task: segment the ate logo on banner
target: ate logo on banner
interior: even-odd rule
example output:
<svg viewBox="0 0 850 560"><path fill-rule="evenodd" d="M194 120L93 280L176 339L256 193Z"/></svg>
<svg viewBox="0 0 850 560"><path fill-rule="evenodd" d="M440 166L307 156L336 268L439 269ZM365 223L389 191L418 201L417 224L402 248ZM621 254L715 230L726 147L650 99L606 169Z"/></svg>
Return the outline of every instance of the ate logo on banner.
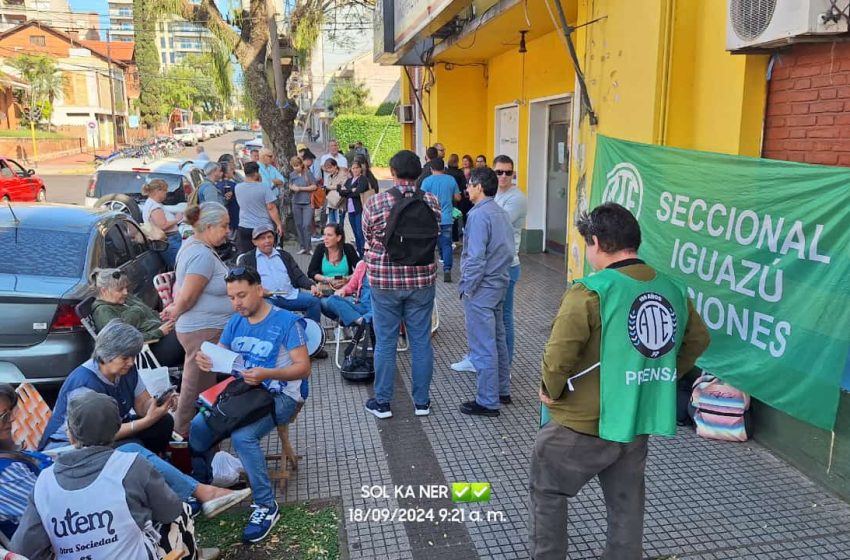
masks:
<svg viewBox="0 0 850 560"><path fill-rule="evenodd" d="M635 217L639 218L642 205L644 188L642 178L637 168L632 163L620 162L606 175L607 179L601 202L614 202L631 211Z"/></svg>
<svg viewBox="0 0 850 560"><path fill-rule="evenodd" d="M628 332L630 340L634 346L640 353L648 358L659 358L670 352L674 348L678 321L676 313L673 307L667 299L658 293L650 292L639 295L632 304L628 318Z"/></svg>

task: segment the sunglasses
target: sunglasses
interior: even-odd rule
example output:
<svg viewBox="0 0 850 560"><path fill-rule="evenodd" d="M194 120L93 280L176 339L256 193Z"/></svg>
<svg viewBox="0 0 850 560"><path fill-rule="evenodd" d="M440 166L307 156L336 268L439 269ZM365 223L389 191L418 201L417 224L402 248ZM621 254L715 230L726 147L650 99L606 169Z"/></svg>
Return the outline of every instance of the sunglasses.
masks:
<svg viewBox="0 0 850 560"><path fill-rule="evenodd" d="M225 278L225 281L231 281L240 279L248 273L248 269L245 267L236 267L229 270Z"/></svg>
<svg viewBox="0 0 850 560"><path fill-rule="evenodd" d="M512 176L513 174L513 170L496 170L494 171L497 176Z"/></svg>

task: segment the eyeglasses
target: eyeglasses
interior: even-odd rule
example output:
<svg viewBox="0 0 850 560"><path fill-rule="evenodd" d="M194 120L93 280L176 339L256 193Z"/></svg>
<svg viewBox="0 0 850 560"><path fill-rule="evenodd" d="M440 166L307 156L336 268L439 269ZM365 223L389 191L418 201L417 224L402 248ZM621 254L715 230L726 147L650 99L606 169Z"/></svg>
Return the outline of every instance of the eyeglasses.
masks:
<svg viewBox="0 0 850 560"><path fill-rule="evenodd" d="M513 174L513 170L494 170L495 174L498 176L512 176Z"/></svg>

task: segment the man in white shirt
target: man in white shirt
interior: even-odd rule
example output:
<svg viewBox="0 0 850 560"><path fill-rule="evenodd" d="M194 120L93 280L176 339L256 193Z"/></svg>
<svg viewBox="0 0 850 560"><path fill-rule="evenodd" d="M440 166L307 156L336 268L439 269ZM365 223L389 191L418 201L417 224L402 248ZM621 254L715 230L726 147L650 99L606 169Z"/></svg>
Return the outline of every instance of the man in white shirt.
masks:
<svg viewBox="0 0 850 560"><path fill-rule="evenodd" d="M320 288L304 274L290 253L284 250L275 248L275 229L267 225L254 228L252 234L255 250L241 254L237 259L237 265L255 269L260 275L262 284L272 304L286 310L303 312L305 317L319 323L321 319ZM314 358L327 358L327 352L323 348Z"/></svg>
<svg viewBox="0 0 850 560"><path fill-rule="evenodd" d="M344 155L339 150L339 143L335 140L331 140L329 143L329 152L321 157L319 163L322 168L324 168L324 162L333 157L340 169L347 169L349 167L349 163ZM327 183L327 177L324 177L324 178Z"/></svg>

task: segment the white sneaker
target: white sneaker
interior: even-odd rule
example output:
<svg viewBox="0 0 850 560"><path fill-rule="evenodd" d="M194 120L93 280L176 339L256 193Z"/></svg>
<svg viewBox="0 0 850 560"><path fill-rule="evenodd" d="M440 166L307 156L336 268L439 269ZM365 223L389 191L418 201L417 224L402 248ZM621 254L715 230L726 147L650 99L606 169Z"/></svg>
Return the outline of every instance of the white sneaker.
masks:
<svg viewBox="0 0 850 560"><path fill-rule="evenodd" d="M226 510L238 504L251 495L251 488L235 491L209 501L203 503L202 508L203 513L206 518L213 518Z"/></svg>
<svg viewBox="0 0 850 560"><path fill-rule="evenodd" d="M451 364L451 369L455 371L462 372L478 373L475 367L470 360L468 356L464 356L464 358L458 362Z"/></svg>
<svg viewBox="0 0 850 560"><path fill-rule="evenodd" d="M302 248L296 253L300 255L307 254L308 251L307 250Z"/></svg>

